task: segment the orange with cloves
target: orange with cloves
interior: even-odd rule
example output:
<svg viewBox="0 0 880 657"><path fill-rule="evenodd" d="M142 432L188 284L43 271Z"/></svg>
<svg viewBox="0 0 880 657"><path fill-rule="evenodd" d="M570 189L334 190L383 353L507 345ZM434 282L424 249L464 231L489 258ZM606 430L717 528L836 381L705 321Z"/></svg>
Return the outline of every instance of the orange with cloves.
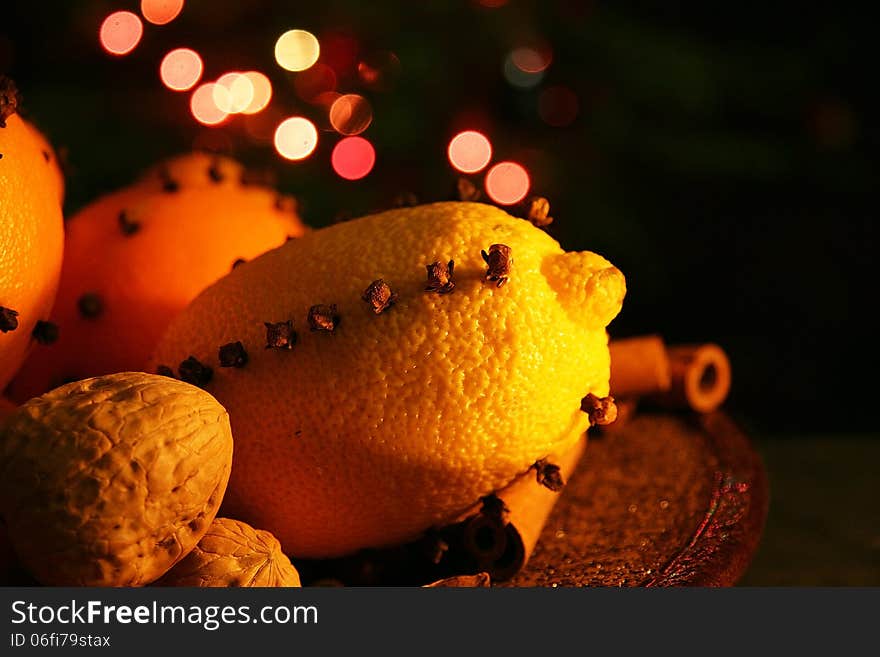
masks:
<svg viewBox="0 0 880 657"><path fill-rule="evenodd" d="M46 325L56 293L61 268L64 239L62 205L64 188L63 179L54 151L44 136L19 114L20 96L10 78L0 75L0 391L8 384L37 340L52 340L51 328Z"/></svg>
<svg viewBox="0 0 880 657"><path fill-rule="evenodd" d="M240 164L226 157L194 152L162 162L130 186L97 199L67 221L66 250L58 297L51 321L58 329L58 340L33 352L10 387L10 397L22 402L67 381L116 372L141 369L166 326L203 289L229 272L237 261L251 259L305 233L294 199L283 197L270 187L249 183Z"/></svg>

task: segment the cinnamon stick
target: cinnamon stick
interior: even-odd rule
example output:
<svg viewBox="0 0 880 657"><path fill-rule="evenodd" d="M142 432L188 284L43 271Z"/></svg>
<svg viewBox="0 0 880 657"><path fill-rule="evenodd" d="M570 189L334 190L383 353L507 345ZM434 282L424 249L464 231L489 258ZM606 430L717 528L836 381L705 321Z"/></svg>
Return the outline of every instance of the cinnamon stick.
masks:
<svg viewBox="0 0 880 657"><path fill-rule="evenodd" d="M479 506L473 508L463 515L458 545L451 548L463 551L477 570L487 572L493 581L502 581L512 578L528 561L552 509L562 492L555 492L540 484L534 471L531 471L495 494L507 511L502 518L494 517ZM569 450L558 456L551 455L547 460L558 466L564 482L573 473L586 448L586 436L579 439Z"/></svg>
<svg viewBox="0 0 880 657"><path fill-rule="evenodd" d="M667 391L659 391L649 397L650 401L664 407L675 408L687 408L700 413L709 413L719 408L728 395L731 384L731 366L726 353L715 343L673 346L667 349L672 384Z"/></svg>
<svg viewBox="0 0 880 657"><path fill-rule="evenodd" d="M609 341L609 349L611 358L610 385L611 394L617 399L642 396L668 390L671 386L670 364L665 343L659 335L647 335Z"/></svg>
<svg viewBox="0 0 880 657"><path fill-rule="evenodd" d="M659 335L647 335L610 341L611 367L610 387L611 393L617 400L642 399L665 408L690 410L700 413L707 413L717 409L724 401L729 393L731 381L731 367L728 357L721 347L714 343L679 345L666 345Z"/></svg>
<svg viewBox="0 0 880 657"><path fill-rule="evenodd" d="M332 579L346 586L426 585L445 579L486 573L493 582L509 579L526 564L555 503L564 492L555 492L539 481L539 472L532 468L507 487L467 510L447 525L433 529L411 543L376 549L365 549L348 556L325 560L293 559L305 587ZM558 473L564 482L571 476L586 446L586 436L582 436L571 448L560 456L550 455L542 462L560 467Z"/></svg>

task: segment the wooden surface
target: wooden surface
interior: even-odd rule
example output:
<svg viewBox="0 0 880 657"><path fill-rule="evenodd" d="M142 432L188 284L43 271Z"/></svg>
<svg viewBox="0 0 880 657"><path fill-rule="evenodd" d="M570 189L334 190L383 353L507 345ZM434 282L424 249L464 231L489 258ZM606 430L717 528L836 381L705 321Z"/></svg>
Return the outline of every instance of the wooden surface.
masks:
<svg viewBox="0 0 880 657"><path fill-rule="evenodd" d="M723 412L706 415L638 414L618 429L592 436L574 476L570 478L546 524L530 561L514 578L494 586L729 586L741 577L755 553L767 514L768 488L764 466L748 439Z"/></svg>

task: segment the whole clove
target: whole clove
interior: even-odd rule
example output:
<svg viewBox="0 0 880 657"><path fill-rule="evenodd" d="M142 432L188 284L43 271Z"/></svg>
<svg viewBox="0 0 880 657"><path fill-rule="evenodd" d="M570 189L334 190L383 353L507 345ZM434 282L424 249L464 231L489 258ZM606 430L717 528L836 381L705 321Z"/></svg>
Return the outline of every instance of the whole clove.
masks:
<svg viewBox="0 0 880 657"><path fill-rule="evenodd" d="M19 313L13 309L0 306L0 332L5 333L16 330L19 325L18 317Z"/></svg>
<svg viewBox="0 0 880 657"><path fill-rule="evenodd" d="M427 284L424 291L442 294L447 294L452 292L455 286L452 279L454 268L454 261L450 260L446 264L441 261L436 261L426 266L427 274Z"/></svg>
<svg viewBox="0 0 880 657"><path fill-rule="evenodd" d="M371 283L362 295L362 299L370 305L375 314L380 314L395 303L398 298L398 294L392 290L388 284L382 279L377 279Z"/></svg>
<svg viewBox="0 0 880 657"><path fill-rule="evenodd" d="M49 345L57 341L59 336L59 329L57 325L48 321L38 320L32 332L32 336L40 345Z"/></svg>
<svg viewBox="0 0 880 657"><path fill-rule="evenodd" d="M241 341L237 341L222 345L219 349L218 358L221 367L227 367L242 368L248 363L248 355Z"/></svg>
<svg viewBox="0 0 880 657"><path fill-rule="evenodd" d="M297 339L297 334L294 329L292 320L278 322L277 323L263 322L266 329L266 349L272 349L291 350L296 343Z"/></svg>
<svg viewBox="0 0 880 657"><path fill-rule="evenodd" d="M21 102L20 94L15 84L12 79L4 75L0 74L0 128L5 128L8 117L17 112Z"/></svg>
<svg viewBox="0 0 880 657"><path fill-rule="evenodd" d="M203 387L209 383L213 377L213 369L202 363L193 356L189 356L187 359L181 362L178 368L178 372L181 380L185 382L199 387Z"/></svg>
<svg viewBox="0 0 880 657"><path fill-rule="evenodd" d="M532 466L536 471L536 477L538 484L554 492L558 492L562 490L564 486L564 481L561 472L560 466L549 462L545 459L540 459Z"/></svg>
<svg viewBox="0 0 880 657"><path fill-rule="evenodd" d="M332 333L339 324L340 318L336 304L326 305L322 304L310 306L307 319L311 331L323 331Z"/></svg>
<svg viewBox="0 0 880 657"><path fill-rule="evenodd" d="M77 305L80 315L85 319L96 319L104 312L104 305L101 296L93 292L89 292L82 295L78 300Z"/></svg>
<svg viewBox="0 0 880 657"><path fill-rule="evenodd" d="M129 236L133 235L139 231L141 227L140 222L134 221L128 216L127 212L123 210L118 214L118 223L120 231L124 236Z"/></svg>
<svg viewBox="0 0 880 657"><path fill-rule="evenodd" d="M500 288L508 282L511 270L512 260L510 247L503 244L494 244L489 247L488 254L485 250L481 251L482 256L487 265L486 280L496 282L496 286Z"/></svg>
<svg viewBox="0 0 880 657"><path fill-rule="evenodd" d="M453 196L453 199L464 202L477 202L481 197L481 192L472 181L466 178L461 177L457 179Z"/></svg>
<svg viewBox="0 0 880 657"><path fill-rule="evenodd" d="M591 426L603 426L613 423L617 417L617 409L613 396L601 397L601 398L589 392L581 401L581 410L588 415Z"/></svg>

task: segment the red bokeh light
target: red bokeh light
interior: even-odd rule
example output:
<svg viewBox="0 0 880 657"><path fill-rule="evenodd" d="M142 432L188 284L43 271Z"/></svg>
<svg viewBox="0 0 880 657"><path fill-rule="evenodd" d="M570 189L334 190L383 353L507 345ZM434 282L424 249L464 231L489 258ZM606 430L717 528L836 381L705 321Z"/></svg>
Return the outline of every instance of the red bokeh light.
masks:
<svg viewBox="0 0 880 657"><path fill-rule="evenodd" d="M343 178L350 180L357 180L363 178L372 170L376 158L375 151L371 143L363 137L356 136L343 138L335 146L331 155L331 161L334 171Z"/></svg>

